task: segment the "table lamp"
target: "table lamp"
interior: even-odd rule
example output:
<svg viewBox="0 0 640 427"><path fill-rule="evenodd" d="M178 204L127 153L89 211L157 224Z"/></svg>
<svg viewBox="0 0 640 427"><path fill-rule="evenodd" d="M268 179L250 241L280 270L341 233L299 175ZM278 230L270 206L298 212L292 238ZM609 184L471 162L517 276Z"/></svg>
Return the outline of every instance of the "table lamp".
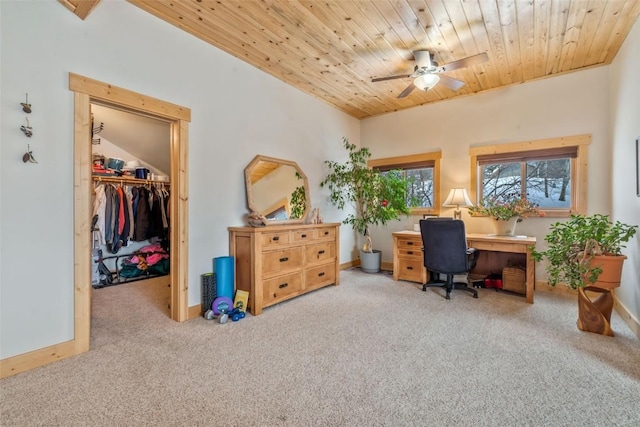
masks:
<svg viewBox="0 0 640 427"><path fill-rule="evenodd" d="M451 189L446 199L443 204L444 207L455 207L454 216L455 219L461 219L461 212L460 207L469 207L473 206L465 188L455 188Z"/></svg>

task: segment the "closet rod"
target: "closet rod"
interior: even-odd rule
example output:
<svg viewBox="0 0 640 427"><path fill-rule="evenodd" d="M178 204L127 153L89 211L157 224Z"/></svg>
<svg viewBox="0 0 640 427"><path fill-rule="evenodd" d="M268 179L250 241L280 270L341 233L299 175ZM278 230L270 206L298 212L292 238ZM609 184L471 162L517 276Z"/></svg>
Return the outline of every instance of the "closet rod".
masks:
<svg viewBox="0 0 640 427"><path fill-rule="evenodd" d="M96 176L92 176L94 182L103 182L120 184L135 185L145 185L149 184L170 186L172 184L168 181L159 181L148 179L144 179L123 177L101 176Z"/></svg>

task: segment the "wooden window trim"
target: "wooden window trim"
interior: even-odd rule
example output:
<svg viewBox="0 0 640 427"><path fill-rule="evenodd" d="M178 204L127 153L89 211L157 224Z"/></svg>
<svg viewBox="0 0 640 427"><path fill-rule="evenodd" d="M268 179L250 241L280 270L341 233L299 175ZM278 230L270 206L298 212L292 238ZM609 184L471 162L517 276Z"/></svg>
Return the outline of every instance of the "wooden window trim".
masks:
<svg viewBox="0 0 640 427"><path fill-rule="evenodd" d="M420 165L433 165L434 171L433 177L434 185L434 206L430 208L424 207L419 207L411 208L411 215L440 214L441 197L440 186L440 176L442 153L441 151L435 151L426 153L376 159L372 159L368 161L368 166L373 169L374 167L380 169L392 166L395 168L414 168Z"/></svg>
<svg viewBox="0 0 640 427"><path fill-rule="evenodd" d="M469 151L470 159L470 176L471 180L470 197L476 203L478 202L479 180L478 160L488 156L505 157L508 153L527 152L575 147L577 151L575 157L571 156L571 178L573 185L571 194L572 200L570 205L576 209L562 210L543 210L544 216L561 218L568 217L572 214L586 214L587 208L587 183L588 147L591 143L591 135L586 134L571 136L493 145L470 147Z"/></svg>

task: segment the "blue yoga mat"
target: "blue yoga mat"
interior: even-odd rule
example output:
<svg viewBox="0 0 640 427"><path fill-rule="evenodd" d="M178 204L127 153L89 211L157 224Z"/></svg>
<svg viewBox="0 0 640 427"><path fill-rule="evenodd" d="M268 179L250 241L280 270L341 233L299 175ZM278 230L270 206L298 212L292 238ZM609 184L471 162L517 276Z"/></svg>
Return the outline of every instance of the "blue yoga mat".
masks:
<svg viewBox="0 0 640 427"><path fill-rule="evenodd" d="M214 257L214 271L216 274L216 295L219 297L227 297L233 300L234 294L234 257L230 256Z"/></svg>

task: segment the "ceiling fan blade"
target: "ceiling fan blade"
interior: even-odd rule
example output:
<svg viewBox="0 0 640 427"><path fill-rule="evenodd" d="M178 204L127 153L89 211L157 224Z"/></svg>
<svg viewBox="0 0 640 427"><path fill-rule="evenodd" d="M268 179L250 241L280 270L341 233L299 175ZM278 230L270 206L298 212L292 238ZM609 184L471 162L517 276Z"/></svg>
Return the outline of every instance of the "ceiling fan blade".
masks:
<svg viewBox="0 0 640 427"><path fill-rule="evenodd" d="M440 83L441 83L445 86L455 91L459 89L466 84L465 83L465 82L449 77L445 75L439 74L440 79Z"/></svg>
<svg viewBox="0 0 640 427"><path fill-rule="evenodd" d="M484 62L489 59L487 53L483 51L483 53L475 55L465 58L446 64L441 67L443 70L445 72L467 67L479 64Z"/></svg>
<svg viewBox="0 0 640 427"><path fill-rule="evenodd" d="M403 75L400 75L392 76L377 78L372 79L372 82L375 82L384 81L402 78L407 78L411 76L411 74L407 74Z"/></svg>
<svg viewBox="0 0 640 427"><path fill-rule="evenodd" d="M425 67L430 68L432 65L430 52L425 50L421 50L419 51L414 51L413 53L416 64L418 68L422 68Z"/></svg>
<svg viewBox="0 0 640 427"><path fill-rule="evenodd" d="M403 98L409 95L416 87L413 83L413 82L408 86L396 97L399 98Z"/></svg>

